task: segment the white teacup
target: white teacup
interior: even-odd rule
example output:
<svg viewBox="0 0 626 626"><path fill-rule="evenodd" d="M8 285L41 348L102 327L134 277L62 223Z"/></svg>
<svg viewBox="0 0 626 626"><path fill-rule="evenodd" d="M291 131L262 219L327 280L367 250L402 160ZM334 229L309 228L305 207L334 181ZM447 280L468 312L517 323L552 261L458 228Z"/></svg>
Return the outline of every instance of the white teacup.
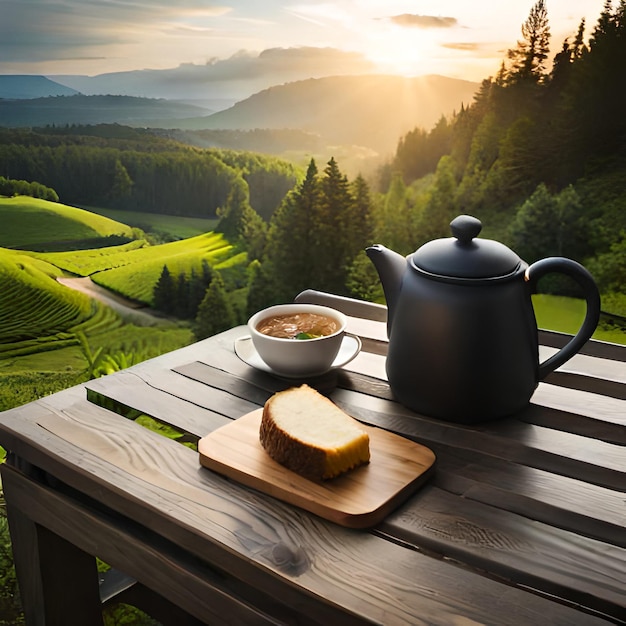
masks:
<svg viewBox="0 0 626 626"><path fill-rule="evenodd" d="M304 378L322 375L331 369L341 347L347 324L347 318L341 312L328 307L310 304L286 304L269 307L254 314L248 321L248 327L254 346L260 357L276 374L292 378ZM269 317L297 314L312 313L328 317L336 322L337 329L330 334L308 339L293 339L276 337L259 332L258 325Z"/></svg>

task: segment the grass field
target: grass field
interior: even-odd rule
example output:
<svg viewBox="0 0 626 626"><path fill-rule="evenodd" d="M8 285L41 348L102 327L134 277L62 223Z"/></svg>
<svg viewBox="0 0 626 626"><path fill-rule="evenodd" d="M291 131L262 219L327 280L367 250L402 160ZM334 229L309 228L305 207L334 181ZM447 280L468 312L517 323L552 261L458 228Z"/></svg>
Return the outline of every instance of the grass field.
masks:
<svg viewBox="0 0 626 626"><path fill-rule="evenodd" d="M84 333L93 352L99 349L108 354L124 353L149 358L188 344L194 339L189 326L160 319L151 327L139 327L126 321L118 313L83 294L60 285L56 280L61 270L43 261L19 252L0 248L0 411L83 381L89 364L75 334Z"/></svg>
<svg viewBox="0 0 626 626"><path fill-rule="evenodd" d="M112 309L58 283L56 279L65 276L90 276L96 282L119 294L136 301L151 303L153 289L166 263L173 275L200 270L204 260L223 271L234 289L240 287L234 277L245 276L247 254L236 249L220 234L205 232L210 220L194 220L195 224L185 224L204 234L181 240L153 246L142 240L134 240L124 245L46 253L0 248L0 411L82 381L86 375L88 361L75 333L84 333L93 351L102 350L104 354L128 354L143 360L183 346L194 340L189 324L158 318L147 326L138 326L131 314L122 316ZM3 217L10 216L10 245L14 245L13 233L20 233L21 240L34 247L43 242L65 240L74 237L101 238L113 233L130 232L127 226L83 210L26 198L2 198ZM166 218L160 224L170 232L183 221L178 218ZM46 215L43 229L36 223L42 220L42 210Z"/></svg>
<svg viewBox="0 0 626 626"><path fill-rule="evenodd" d="M130 323L118 313L82 293L67 288L56 281L59 269L39 259L14 251L0 248L0 411L82 381L89 364L75 333L84 333L92 350L110 354L123 353L145 358L150 358L188 344L194 339L189 325L156 318L153 325L144 327Z"/></svg>
<svg viewBox="0 0 626 626"><path fill-rule="evenodd" d="M0 222L3 226L0 230L0 247L22 248L43 243L94 239L113 235L132 236L132 229L127 225L88 211L44 200L22 196L17 196L12 198L0 197Z"/></svg>
<svg viewBox="0 0 626 626"><path fill-rule="evenodd" d="M83 207L87 210L134 227L140 228L146 232L162 232L176 238L183 239L214 231L219 220L166 215L90 207Z"/></svg>
<svg viewBox="0 0 626 626"><path fill-rule="evenodd" d="M543 294L537 294L532 297L538 327L544 329L553 330L569 334L575 334L582 323L585 315L586 306L585 301L573 298ZM593 339L615 343L626 344L626 330L617 328L607 328L601 322L593 335Z"/></svg>
<svg viewBox="0 0 626 626"><path fill-rule="evenodd" d="M174 277L184 272L188 277L193 269L200 271L203 260L220 270L240 266L244 272L247 255L238 251L219 233L207 233L192 238L149 247L145 242L134 241L122 246L69 252L45 253L29 253L34 257L68 272L81 276L90 276L94 282L121 295L146 304L152 304L154 287L165 265Z"/></svg>

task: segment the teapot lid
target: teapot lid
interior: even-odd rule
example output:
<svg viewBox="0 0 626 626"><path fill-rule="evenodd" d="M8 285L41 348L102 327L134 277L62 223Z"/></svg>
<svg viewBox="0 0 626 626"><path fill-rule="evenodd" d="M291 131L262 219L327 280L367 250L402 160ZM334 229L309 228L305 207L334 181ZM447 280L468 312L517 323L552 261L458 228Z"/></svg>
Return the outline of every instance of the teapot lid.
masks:
<svg viewBox="0 0 626 626"><path fill-rule="evenodd" d="M434 240L426 243L409 257L409 261L415 269L434 275L466 279L479 279L503 277L510 275L518 270L522 262L518 255L502 243L493 240L477 238L483 226L477 218L467 215L459 215L450 224L453 237Z"/></svg>

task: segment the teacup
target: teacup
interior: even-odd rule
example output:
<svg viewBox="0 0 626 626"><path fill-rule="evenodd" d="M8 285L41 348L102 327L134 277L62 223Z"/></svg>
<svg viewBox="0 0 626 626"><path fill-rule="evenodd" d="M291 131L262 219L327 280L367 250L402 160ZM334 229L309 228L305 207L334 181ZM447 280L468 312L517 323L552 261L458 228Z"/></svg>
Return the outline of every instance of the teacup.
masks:
<svg viewBox="0 0 626 626"><path fill-rule="evenodd" d="M254 346L260 357L276 374L292 378L304 378L322 375L331 369L341 347L347 324L347 317L335 309L323 306L310 304L285 304L272 306L256 313L248 320L248 327ZM334 323L335 329L329 334L305 338L286 338L273 336L259 331L259 325L270 318L287 315L291 316L296 314L300 316L308 313L324 316Z"/></svg>

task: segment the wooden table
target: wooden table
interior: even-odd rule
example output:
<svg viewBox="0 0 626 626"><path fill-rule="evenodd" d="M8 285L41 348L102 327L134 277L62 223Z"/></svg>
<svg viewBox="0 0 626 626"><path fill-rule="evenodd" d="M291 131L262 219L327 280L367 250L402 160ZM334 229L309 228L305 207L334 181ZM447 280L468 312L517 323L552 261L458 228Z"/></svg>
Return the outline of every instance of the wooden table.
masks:
<svg viewBox="0 0 626 626"><path fill-rule="evenodd" d="M263 404L270 394L291 384L248 366L233 353L234 340L247 333L243 326L111 375L0 414L0 444L10 452L2 473L18 576L28 625L101 625L101 600L110 601L116 588L169 624L440 624L583 625L626 623L626 347L594 342L539 386L529 407L513 417L474 426L449 424L412 413L395 403L384 379L385 309L320 294L304 293L299 299L328 302L352 315L349 329L363 337L364 351L347 367L323 378L323 386L331 399L362 422L398 433L434 450L437 466L429 481L378 525L362 531L343 527L200 467L198 453L187 445ZM141 414L176 427L185 436L176 442L127 418ZM542 358L563 339L557 334L541 333ZM115 569L103 583L93 563L96 555Z"/></svg>

